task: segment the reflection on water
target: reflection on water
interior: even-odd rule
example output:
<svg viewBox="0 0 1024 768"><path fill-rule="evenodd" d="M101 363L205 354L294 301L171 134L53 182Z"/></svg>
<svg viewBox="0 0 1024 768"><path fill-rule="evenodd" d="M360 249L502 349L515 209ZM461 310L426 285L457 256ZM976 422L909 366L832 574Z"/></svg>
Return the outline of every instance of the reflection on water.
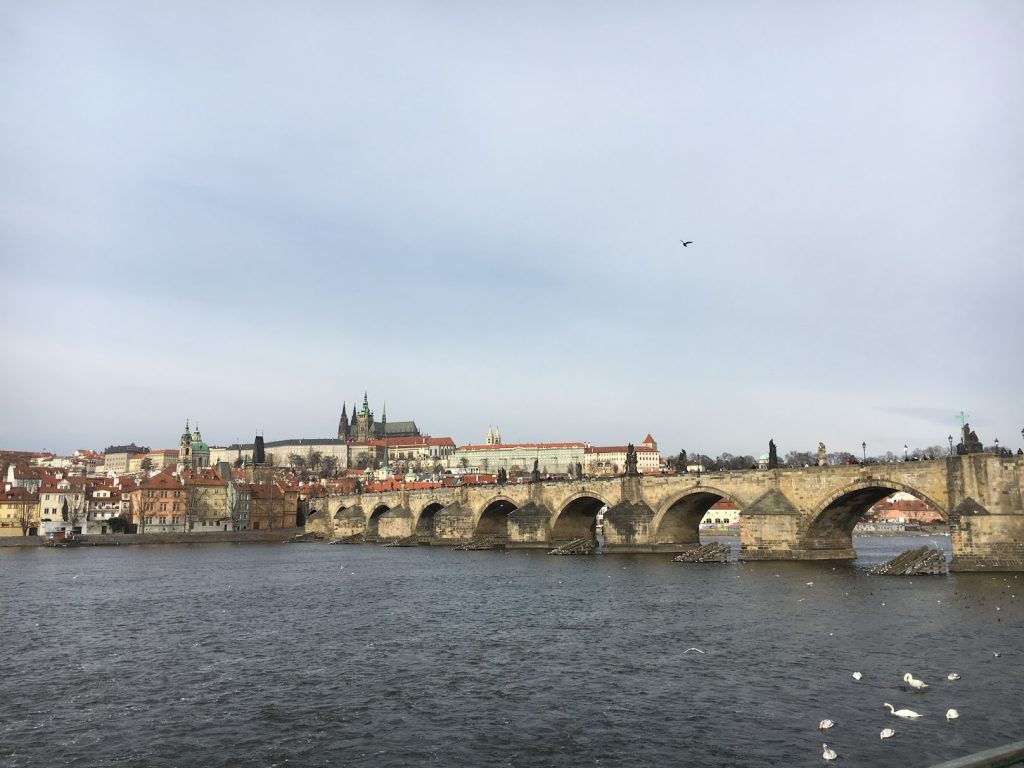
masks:
<svg viewBox="0 0 1024 768"><path fill-rule="evenodd" d="M926 542L927 538L862 537L856 562L676 564L667 556L548 557L541 552L452 552L445 549L307 545L138 547L0 553L1 605L7 628L0 681L0 763L7 765L481 765L820 765L823 740L848 764L921 766L1022 737L1020 695L1024 613L1017 575L964 574L907 578L869 576L866 567ZM883 702L923 713L917 722L890 717ZM901 678L907 671L930 684L922 693L905 690ZM823 737L816 724L826 716L838 724ZM877 734L889 725L897 735L882 742ZM949 706L961 712L953 723L942 717Z"/></svg>

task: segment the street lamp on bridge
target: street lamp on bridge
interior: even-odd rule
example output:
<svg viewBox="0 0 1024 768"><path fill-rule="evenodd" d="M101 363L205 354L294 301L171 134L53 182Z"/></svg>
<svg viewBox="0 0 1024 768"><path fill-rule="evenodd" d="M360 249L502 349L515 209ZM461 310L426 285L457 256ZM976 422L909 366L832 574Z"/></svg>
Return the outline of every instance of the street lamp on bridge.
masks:
<svg viewBox="0 0 1024 768"><path fill-rule="evenodd" d="M908 446L906 443L904 446L904 461L906 462L908 459Z"/></svg>
<svg viewBox="0 0 1024 768"><path fill-rule="evenodd" d="M866 463L866 441L862 443L862 460L865 465ZM1024 430L1022 430L1022 434L1024 434Z"/></svg>
<svg viewBox="0 0 1024 768"><path fill-rule="evenodd" d="M953 436L949 434L948 438L949 446L949 455L952 456L953 454ZM1021 431L1024 432L1024 430Z"/></svg>
<svg viewBox="0 0 1024 768"><path fill-rule="evenodd" d="M998 438L995 438L994 441L996 454L999 455L999 442Z"/></svg>

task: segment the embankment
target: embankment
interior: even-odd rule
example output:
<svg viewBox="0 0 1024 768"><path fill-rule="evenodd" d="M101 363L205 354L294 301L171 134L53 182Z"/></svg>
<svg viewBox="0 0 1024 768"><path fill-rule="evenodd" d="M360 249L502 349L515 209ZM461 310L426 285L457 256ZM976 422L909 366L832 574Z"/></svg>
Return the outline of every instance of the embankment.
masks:
<svg viewBox="0 0 1024 768"><path fill-rule="evenodd" d="M268 543L285 541L304 531L300 528L283 528L279 529L252 531L221 531L198 533L106 534L85 535L78 537L81 542L80 546L109 546L226 543ZM0 537L0 547L22 547L45 546L45 542L41 537Z"/></svg>

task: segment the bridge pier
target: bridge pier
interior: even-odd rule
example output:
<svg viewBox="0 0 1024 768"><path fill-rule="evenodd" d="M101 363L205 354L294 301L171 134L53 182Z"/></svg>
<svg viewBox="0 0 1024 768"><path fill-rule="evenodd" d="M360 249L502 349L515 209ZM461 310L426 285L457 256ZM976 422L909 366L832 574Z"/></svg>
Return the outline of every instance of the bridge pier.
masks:
<svg viewBox="0 0 1024 768"><path fill-rule="evenodd" d="M333 537L342 538L365 533L367 524L367 516L361 505L356 505L338 510L333 519Z"/></svg>
<svg viewBox="0 0 1024 768"><path fill-rule="evenodd" d="M453 545L470 541L474 534L474 522L472 513L457 501L444 507L435 514L434 523L435 543L441 545Z"/></svg>
<svg viewBox="0 0 1024 768"><path fill-rule="evenodd" d="M603 519L604 546L603 553L630 553L679 552L697 546L696 531L692 545L682 544L670 544L660 545L655 542L655 532L653 524L655 513L645 502L625 501L609 508L605 513Z"/></svg>
<svg viewBox="0 0 1024 768"><path fill-rule="evenodd" d="M510 549L551 549L550 536L550 527L551 513L548 508L533 501L529 501L509 514L507 523L508 527L508 539L506 547Z"/></svg>
<svg viewBox="0 0 1024 768"><path fill-rule="evenodd" d="M407 507L399 505L392 508L380 515L377 522L377 534L379 539L384 540L403 539L412 536L414 532L412 514Z"/></svg>
<svg viewBox="0 0 1024 768"><path fill-rule="evenodd" d="M953 556L949 571L968 572L993 572L1024 571L1024 514L995 514L969 497L954 509L950 522L951 545Z"/></svg>

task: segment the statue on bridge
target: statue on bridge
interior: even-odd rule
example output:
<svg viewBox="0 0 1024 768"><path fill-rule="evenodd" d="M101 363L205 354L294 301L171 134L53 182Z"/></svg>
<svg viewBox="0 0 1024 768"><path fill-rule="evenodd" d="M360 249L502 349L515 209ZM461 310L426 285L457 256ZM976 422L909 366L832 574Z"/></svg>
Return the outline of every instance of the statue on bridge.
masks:
<svg viewBox="0 0 1024 768"><path fill-rule="evenodd" d="M957 454L961 455L984 452L984 448L976 433L970 429L969 423L965 422L962 429L963 434L961 442L957 445Z"/></svg>
<svg viewBox="0 0 1024 768"><path fill-rule="evenodd" d="M535 459L533 467L531 474L531 482L535 483L540 481L540 472L538 467L539 463L539 459Z"/></svg>
<svg viewBox="0 0 1024 768"><path fill-rule="evenodd" d="M637 456L635 448L633 444L629 443L627 447L627 451L625 461L625 475L629 477L639 476L637 465Z"/></svg>
<svg viewBox="0 0 1024 768"><path fill-rule="evenodd" d="M826 448L824 442L819 442L818 449L818 466L820 467L825 466L826 462Z"/></svg>
<svg viewBox="0 0 1024 768"><path fill-rule="evenodd" d="M776 446L773 439L770 439L769 443L768 464L768 469L778 469L778 459Z"/></svg>
<svg viewBox="0 0 1024 768"><path fill-rule="evenodd" d="M498 468L497 477L497 484L502 485L507 484L507 472L504 467Z"/></svg>
<svg viewBox="0 0 1024 768"><path fill-rule="evenodd" d="M681 449L676 460L676 471L679 473L687 473L688 460L686 451Z"/></svg>

